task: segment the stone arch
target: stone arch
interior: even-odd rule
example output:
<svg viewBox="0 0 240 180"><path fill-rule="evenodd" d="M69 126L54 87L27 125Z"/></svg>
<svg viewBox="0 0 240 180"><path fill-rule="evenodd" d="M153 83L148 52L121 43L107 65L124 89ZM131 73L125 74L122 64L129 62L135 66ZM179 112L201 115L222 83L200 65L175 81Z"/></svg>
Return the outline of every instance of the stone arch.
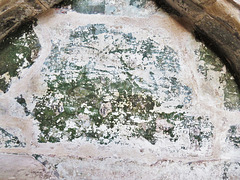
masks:
<svg viewBox="0 0 240 180"><path fill-rule="evenodd" d="M78 11L82 12L89 11L91 15L69 11L63 8L51 10L38 18L38 24L32 32L31 25L28 30L13 41L14 56L23 62L19 72L19 78L15 76L9 90L0 94L0 157L4 163L0 165L1 172L0 177L4 178L43 179L55 178L66 179L70 178L77 179L106 179L122 177L128 179L174 179L178 176L184 179L226 179L230 177L239 178L239 136L240 131L239 118L239 100L236 92L226 86L235 85L230 75L226 73L224 66L214 54L201 43L195 41L191 34L162 11L156 16L133 18L134 11L123 11L130 13L130 17L97 15L93 13L105 11L102 3L90 4L83 0L87 5L87 9L78 7ZM130 5L132 10L138 8L145 0L126 0ZM38 59L32 64L26 60L33 57ZM27 53L18 53L24 48L28 46L33 49L23 49ZM180 12L175 12L181 20ZM115 8L107 6L111 11ZM40 52L38 44L42 45ZM126 6L120 10L127 10ZM19 50L15 45L20 45Z"/></svg>

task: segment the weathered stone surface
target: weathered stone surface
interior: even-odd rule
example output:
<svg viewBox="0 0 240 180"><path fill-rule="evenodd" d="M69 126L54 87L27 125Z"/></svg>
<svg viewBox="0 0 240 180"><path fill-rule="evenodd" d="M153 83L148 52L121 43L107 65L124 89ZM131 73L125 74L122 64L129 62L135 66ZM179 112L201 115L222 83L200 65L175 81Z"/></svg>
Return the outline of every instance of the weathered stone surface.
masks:
<svg viewBox="0 0 240 180"><path fill-rule="evenodd" d="M145 0L91 0L87 1L75 0L71 7L53 9L38 17L38 21L36 26L24 29L17 37L13 36L7 49L0 50L1 59L9 60L2 63L5 67L0 76L5 87L0 93L0 152L10 154L8 165L7 157L2 159L7 175L0 173L0 179L14 178L17 173L9 170L16 168L11 163L14 159L33 164L40 175L46 169L46 179L51 175L60 179L177 179L239 179L240 139L240 94L236 84L224 65L216 55L202 43L198 41L171 17L155 7L153 3ZM23 174L32 169L17 162ZM32 175L23 179L34 179ZM79 4L85 7L79 9Z"/></svg>
<svg viewBox="0 0 240 180"><path fill-rule="evenodd" d="M193 0L181 1L163 0L167 3L190 21L198 30L209 38L211 42L216 45L221 53L226 59L229 66L239 86L240 86L240 65L239 61L240 53L240 34L239 7L239 3L234 1L218 0L207 1L203 0ZM0 41L10 32L17 28L22 22L33 17L38 14L39 14L48 9L55 4L60 2L62 0L45 0L25 1L13 0L11 1L2 1L0 5L0 17L1 21L0 26ZM114 6L105 7L103 1L91 4L91 1L73 1L76 11L82 12L91 11L91 13L102 13L106 11L117 13Z"/></svg>
<svg viewBox="0 0 240 180"><path fill-rule="evenodd" d="M211 43L215 45L222 56L224 56L240 88L240 19L239 12L240 10L238 5L235 1L217 0L208 1L202 0L163 0L168 4L177 11L193 25L193 29L197 29L198 33L200 33L207 37ZM161 2L161 0L158 1Z"/></svg>
<svg viewBox="0 0 240 180"><path fill-rule="evenodd" d="M54 180L58 179L54 174L54 172L52 172L47 169L39 162L35 160L32 156L22 155L2 154L0 154L0 179L7 180L16 180L14 179L23 180L28 180L32 179L39 180L48 180Z"/></svg>
<svg viewBox="0 0 240 180"><path fill-rule="evenodd" d="M47 164L48 169L56 170L59 174L59 179L69 179L69 177L75 177L75 179L143 179L168 179L173 180L177 178L181 180L188 179L195 179L199 180L204 179L238 179L240 175L240 167L239 163L234 162L229 162L222 160L215 160L197 161L193 160L189 161L187 160L183 160L179 161L175 159L171 160L165 159L155 159L155 161L149 162L141 162L127 159L123 160L118 158L117 156L113 157L99 158L80 158L77 160L73 157L69 158L63 157L38 155L34 155L38 161Z"/></svg>
<svg viewBox="0 0 240 180"><path fill-rule="evenodd" d="M0 3L0 43L4 38L5 36L14 30L22 23L25 21L30 20L35 16L45 11L51 7L55 4L56 4L62 1L60 0L9 0L2 0Z"/></svg>

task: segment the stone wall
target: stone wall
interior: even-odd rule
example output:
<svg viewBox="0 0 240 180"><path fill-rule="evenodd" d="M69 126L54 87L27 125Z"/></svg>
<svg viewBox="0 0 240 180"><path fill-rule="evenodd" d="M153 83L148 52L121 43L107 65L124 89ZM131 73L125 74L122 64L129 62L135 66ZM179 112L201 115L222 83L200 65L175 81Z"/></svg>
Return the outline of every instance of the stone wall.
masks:
<svg viewBox="0 0 240 180"><path fill-rule="evenodd" d="M234 79L217 56L169 15L156 7L154 3L146 0L123 0L119 1L103 0L80 1L74 0L71 6L53 9L39 16L36 25L27 24L19 29L18 33L8 38L0 48L0 152L0 179L177 179L239 179L240 145L240 93Z"/></svg>

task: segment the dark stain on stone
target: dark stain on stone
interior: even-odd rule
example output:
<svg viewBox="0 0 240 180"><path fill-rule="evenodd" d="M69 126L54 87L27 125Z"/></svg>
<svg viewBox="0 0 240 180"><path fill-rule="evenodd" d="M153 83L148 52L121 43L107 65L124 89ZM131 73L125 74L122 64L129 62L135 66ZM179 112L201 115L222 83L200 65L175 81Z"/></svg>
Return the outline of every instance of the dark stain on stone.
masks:
<svg viewBox="0 0 240 180"><path fill-rule="evenodd" d="M235 125L232 125L228 131L228 135L227 140L228 140L233 144L235 148L240 148L240 127Z"/></svg>
<svg viewBox="0 0 240 180"><path fill-rule="evenodd" d="M233 162L225 161L223 167L223 171L222 178L223 180L236 179L234 178L238 179L239 175L240 166L240 162ZM236 171L231 171L234 169ZM236 173L238 174L235 174Z"/></svg>
<svg viewBox="0 0 240 180"><path fill-rule="evenodd" d="M178 17L179 17L183 16L176 10L168 4L166 0L152 0L157 6L158 7L165 11L166 12L172 15L174 15Z"/></svg>
<svg viewBox="0 0 240 180"><path fill-rule="evenodd" d="M129 6L130 5L134 6L138 8L144 7L144 6L148 0L130 0Z"/></svg>
<svg viewBox="0 0 240 180"><path fill-rule="evenodd" d="M22 95L22 93L20 96L15 98L20 105L24 108L24 113L25 111L26 116L30 115L30 111L28 110L26 101L25 100Z"/></svg>
<svg viewBox="0 0 240 180"><path fill-rule="evenodd" d="M0 137L1 141L0 144L4 144L5 149L6 148L21 147L25 147L26 145L26 143L20 141L17 136L15 136L8 132L4 129L0 127Z"/></svg>

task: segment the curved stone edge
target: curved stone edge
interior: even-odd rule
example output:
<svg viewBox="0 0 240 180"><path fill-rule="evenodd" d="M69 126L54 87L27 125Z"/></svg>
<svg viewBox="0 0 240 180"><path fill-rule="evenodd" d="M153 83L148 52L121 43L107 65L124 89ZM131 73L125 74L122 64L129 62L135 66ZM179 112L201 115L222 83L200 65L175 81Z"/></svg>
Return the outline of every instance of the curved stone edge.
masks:
<svg viewBox="0 0 240 180"><path fill-rule="evenodd" d="M9 33L14 31L19 25L25 21L30 20L37 15L49 9L54 5L61 2L63 0L3 0L1 1L0 2L0 42L4 40L4 39Z"/></svg>
<svg viewBox="0 0 240 180"><path fill-rule="evenodd" d="M204 36L205 40L206 40L215 46L218 52L217 54L224 58L225 63L228 67L235 78L236 82L240 89L240 14L239 5L233 0L171 0L156 0L157 4L163 3L168 5L179 13L182 19L188 23L190 23L192 27L191 31L196 31Z"/></svg>

